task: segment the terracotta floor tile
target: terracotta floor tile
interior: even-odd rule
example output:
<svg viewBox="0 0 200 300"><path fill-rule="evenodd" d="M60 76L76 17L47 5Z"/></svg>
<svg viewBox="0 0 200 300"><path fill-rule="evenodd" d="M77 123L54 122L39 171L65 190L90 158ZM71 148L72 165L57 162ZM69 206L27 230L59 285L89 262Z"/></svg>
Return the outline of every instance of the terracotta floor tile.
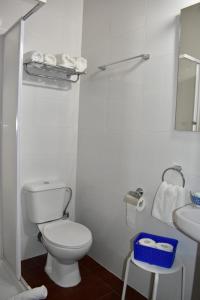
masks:
<svg viewBox="0 0 200 300"><path fill-rule="evenodd" d="M99 277L106 282L112 287L112 289L118 293L121 293L123 285L123 282L113 274L101 266L99 266L96 270L96 272L94 273L98 274Z"/></svg>
<svg viewBox="0 0 200 300"><path fill-rule="evenodd" d="M106 295L101 298L98 299L100 300L120 300L121 298L121 296L114 292L112 292Z"/></svg>
<svg viewBox="0 0 200 300"><path fill-rule="evenodd" d="M120 300L121 296L122 286L123 284L121 280L101 266L91 258L87 256L82 259L79 263L82 280L80 284L74 287L70 288L62 288L58 286L48 277L44 271L44 268L46 260L46 254L41 256L26 260L22 262L22 274L24 278L31 287L39 286L44 284L48 290L48 300L89 300ZM132 289L127 287L127 300L144 300L145 298Z"/></svg>
<svg viewBox="0 0 200 300"><path fill-rule="evenodd" d="M138 292L133 289L129 287L127 287L126 296L126 300L146 300L146 298L142 295L138 293Z"/></svg>
<svg viewBox="0 0 200 300"><path fill-rule="evenodd" d="M72 300L83 300L81 299L94 300L99 299L99 298L104 296L111 292L112 292L112 290L109 285L108 285L102 280L97 276L95 274L91 274L85 278L82 278L82 282L77 286L72 289Z"/></svg>
<svg viewBox="0 0 200 300"><path fill-rule="evenodd" d="M82 266L82 268L86 268L87 269L91 271L89 272L93 272L100 267L102 267L99 264L90 257L88 256L86 256L81 260L79 262L80 269Z"/></svg>

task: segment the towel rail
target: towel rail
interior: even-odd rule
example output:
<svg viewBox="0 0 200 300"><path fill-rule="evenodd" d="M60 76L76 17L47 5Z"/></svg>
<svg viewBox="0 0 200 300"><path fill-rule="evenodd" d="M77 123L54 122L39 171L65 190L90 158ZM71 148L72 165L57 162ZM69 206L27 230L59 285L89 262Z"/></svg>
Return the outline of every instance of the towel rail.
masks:
<svg viewBox="0 0 200 300"><path fill-rule="evenodd" d="M113 62L109 63L105 65L98 66L98 69L102 70L100 71L104 71L108 68L107 67L118 64L129 61L134 59L141 58L144 60L148 60L150 57L150 55L148 54L142 54L132 57L128 58Z"/></svg>
<svg viewBox="0 0 200 300"><path fill-rule="evenodd" d="M167 171L171 170L175 171L179 173L182 179L182 184L184 188L185 184L185 178L182 172L182 167L180 166L172 166L174 167L170 167L166 169L165 169L162 175L162 181L164 181L164 177Z"/></svg>

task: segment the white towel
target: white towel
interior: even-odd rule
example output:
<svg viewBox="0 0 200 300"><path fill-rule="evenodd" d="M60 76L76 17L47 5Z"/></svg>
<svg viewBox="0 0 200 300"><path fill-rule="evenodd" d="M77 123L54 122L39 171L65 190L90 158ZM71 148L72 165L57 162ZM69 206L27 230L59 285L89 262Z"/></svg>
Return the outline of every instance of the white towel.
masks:
<svg viewBox="0 0 200 300"><path fill-rule="evenodd" d="M30 51L24 54L24 62L36 62L43 63L43 53L42 53L39 51Z"/></svg>
<svg viewBox="0 0 200 300"><path fill-rule="evenodd" d="M169 184L164 181L164 182L161 183L160 187L159 187L154 200L152 212L152 216L169 225L174 227L173 222L173 211L179 207L183 206L188 203L190 203L189 196L189 195L185 188L181 187L181 186Z"/></svg>
<svg viewBox="0 0 200 300"><path fill-rule="evenodd" d="M87 67L87 60L85 58L81 57L77 57L73 58L75 59L75 67L77 72L81 73L86 71Z"/></svg>
<svg viewBox="0 0 200 300"><path fill-rule="evenodd" d="M56 54L57 64L58 65L63 66L67 68L71 68L75 69L75 59L69 55L64 53L60 53L62 54Z"/></svg>
<svg viewBox="0 0 200 300"><path fill-rule="evenodd" d="M47 297L48 292L45 286L43 284L43 286L29 290L23 292L9 299L10 300L33 300L46 299Z"/></svg>
<svg viewBox="0 0 200 300"><path fill-rule="evenodd" d="M47 53L45 54L44 55L44 63L45 63L49 65L55 66L56 64L56 59L55 55Z"/></svg>

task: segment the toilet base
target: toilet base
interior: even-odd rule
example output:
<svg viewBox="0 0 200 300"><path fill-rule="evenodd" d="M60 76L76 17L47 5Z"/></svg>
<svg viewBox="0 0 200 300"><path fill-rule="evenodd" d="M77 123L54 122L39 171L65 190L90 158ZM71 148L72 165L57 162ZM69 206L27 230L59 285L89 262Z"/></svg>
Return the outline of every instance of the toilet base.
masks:
<svg viewBox="0 0 200 300"><path fill-rule="evenodd" d="M62 287L72 287L80 283L81 279L80 273L79 270L78 262L75 262L71 264L63 264L59 262L52 256L48 253L47 259L45 267L45 271L50 278L58 285Z"/></svg>

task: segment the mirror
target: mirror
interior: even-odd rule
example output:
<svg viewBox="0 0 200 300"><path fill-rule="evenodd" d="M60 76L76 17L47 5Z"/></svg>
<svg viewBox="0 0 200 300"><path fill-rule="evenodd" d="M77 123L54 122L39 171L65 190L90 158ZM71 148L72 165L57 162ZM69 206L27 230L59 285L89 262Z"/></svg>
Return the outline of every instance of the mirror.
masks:
<svg viewBox="0 0 200 300"><path fill-rule="evenodd" d="M191 131L200 131L200 40L199 36L200 28L200 3L199 3L181 10L180 23L180 36L179 59L178 81L177 90L176 117L175 128L176 130Z"/></svg>

